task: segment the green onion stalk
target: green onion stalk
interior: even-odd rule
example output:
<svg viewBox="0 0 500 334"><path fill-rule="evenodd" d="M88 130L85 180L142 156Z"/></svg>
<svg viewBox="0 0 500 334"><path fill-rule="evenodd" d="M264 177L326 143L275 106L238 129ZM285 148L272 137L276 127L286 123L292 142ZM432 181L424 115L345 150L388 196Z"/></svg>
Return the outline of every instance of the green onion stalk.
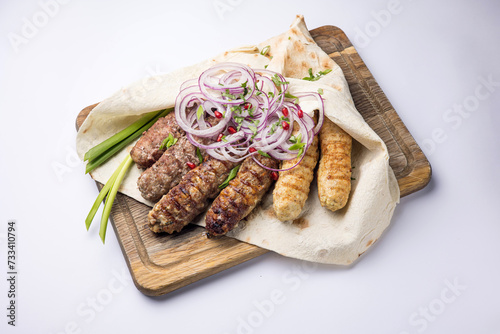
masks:
<svg viewBox="0 0 500 334"><path fill-rule="evenodd" d="M158 119L165 116L174 109L172 108L157 112L149 113L144 116L126 128L89 150L84 156L84 161L88 161L86 168L86 173L90 172L101 165L136 139L145 131L151 127Z"/></svg>
<svg viewBox="0 0 500 334"><path fill-rule="evenodd" d="M104 245L108 221L113 203L115 199L118 189L122 182L133 161L129 153L118 169L117 168L118 173L107 195L101 219L99 235Z"/></svg>
<svg viewBox="0 0 500 334"><path fill-rule="evenodd" d="M138 120L126 128L89 150L84 156L84 160L88 162L86 168L86 173L88 173L104 163L136 139L145 131L149 129L158 119L166 115L174 109L172 108L146 114ZM101 219L99 235L104 244L106 232L111 209L119 188L133 161L129 153L105 184L99 193L85 221L86 229L88 230L101 203L106 198Z"/></svg>

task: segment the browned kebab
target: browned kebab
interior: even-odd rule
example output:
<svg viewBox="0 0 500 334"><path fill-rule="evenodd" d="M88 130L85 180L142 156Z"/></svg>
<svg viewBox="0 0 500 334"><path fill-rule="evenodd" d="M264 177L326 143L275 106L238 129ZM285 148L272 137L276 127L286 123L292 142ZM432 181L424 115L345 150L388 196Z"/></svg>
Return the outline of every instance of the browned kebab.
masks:
<svg viewBox="0 0 500 334"><path fill-rule="evenodd" d="M246 217L255 207L262 198L269 188L273 180L273 172L260 166L252 157L248 157L243 162L236 177L229 184L217 197L208 211L205 219L207 232L212 236L216 236L223 235L235 228L239 221ZM274 169L278 168L279 164L277 160L259 155L254 156L261 164Z"/></svg>
<svg viewBox="0 0 500 334"><path fill-rule="evenodd" d="M209 199L215 198L220 192L219 185L223 183L228 176L230 172L238 163L227 161L221 161L207 155L204 162L186 174L178 185L173 188L157 202L148 215L149 226L152 231L157 233L162 232L172 233L179 231L207 208Z"/></svg>
<svg viewBox="0 0 500 334"><path fill-rule="evenodd" d="M142 196L149 201L156 202L172 188L180 182L183 176L200 163L197 153L197 148L190 142L186 136L182 136L177 142L166 151L163 154L152 166L144 171L139 178L137 184ZM202 144L207 145L214 141L209 138L199 138L195 137L194 139ZM205 120L211 126L216 125L220 120L214 117L210 117ZM204 157L205 151L201 148L199 153Z"/></svg>
<svg viewBox="0 0 500 334"><path fill-rule="evenodd" d="M190 143L186 136L183 136L171 147L162 155L160 159L142 173L137 182L137 184L143 198L153 202L157 201L172 188L179 183L184 175L192 169L190 168L199 164L199 159L197 156L196 147Z"/></svg>
<svg viewBox="0 0 500 334"><path fill-rule="evenodd" d="M142 136L134 146L130 153L132 159L139 167L145 169L151 166L162 156L166 149L160 149L163 141L171 133L174 138L179 138L185 135L185 133L176 122L175 113L171 112L166 116L159 119L151 128L144 132Z"/></svg>

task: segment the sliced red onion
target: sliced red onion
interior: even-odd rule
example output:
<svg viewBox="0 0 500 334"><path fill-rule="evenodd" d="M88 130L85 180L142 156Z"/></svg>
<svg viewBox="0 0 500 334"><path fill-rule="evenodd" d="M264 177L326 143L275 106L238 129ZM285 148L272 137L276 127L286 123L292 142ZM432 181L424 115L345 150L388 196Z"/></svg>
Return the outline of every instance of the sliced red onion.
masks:
<svg viewBox="0 0 500 334"><path fill-rule="evenodd" d="M208 154L217 159L238 162L259 153L249 151L251 147L279 160L289 160L297 158L299 150L289 150L296 143L290 141L295 122L298 127L297 137L300 132L304 152L311 145L314 135L318 133L324 118L324 105L321 96L315 92L298 94L298 98L316 98L319 102L319 115L317 125L307 113L299 119L300 106L290 99L284 98L289 85L282 75L265 69L253 71L250 67L236 63L223 63L213 66L201 74L198 79L189 80L181 85L181 90L176 100L175 114L178 124L187 134L187 138L192 144L205 150ZM206 117L215 116L215 109L224 116L214 127L206 122ZM211 138L212 144L204 144L199 138ZM255 161L264 168L276 171L283 169L271 169L263 165L254 157ZM288 130L283 129L283 122L288 122ZM287 117L283 115L283 107L288 109ZM221 133L224 140L214 141ZM304 153L296 163L293 167L302 161Z"/></svg>

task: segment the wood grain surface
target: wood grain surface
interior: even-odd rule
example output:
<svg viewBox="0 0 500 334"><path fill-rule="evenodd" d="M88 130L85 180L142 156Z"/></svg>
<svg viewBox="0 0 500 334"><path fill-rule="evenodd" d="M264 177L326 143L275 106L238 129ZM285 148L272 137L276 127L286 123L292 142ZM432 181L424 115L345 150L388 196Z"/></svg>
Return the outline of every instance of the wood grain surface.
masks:
<svg viewBox="0 0 500 334"><path fill-rule="evenodd" d="M118 194L114 203L111 214L111 220L135 284L140 291L147 295L161 295L169 292L268 252L264 249L227 237L209 239L204 236L204 228L189 224L182 232L173 235L155 234L148 229L146 219L149 207L125 195ZM430 164L349 40L342 30L333 26L324 26L311 31L312 36L320 47L342 68L350 89L356 107L367 122L385 142L389 150L390 162L398 181L402 197L417 191L426 186L431 176ZM76 127L79 128L89 113L97 103L82 110L76 119Z"/></svg>

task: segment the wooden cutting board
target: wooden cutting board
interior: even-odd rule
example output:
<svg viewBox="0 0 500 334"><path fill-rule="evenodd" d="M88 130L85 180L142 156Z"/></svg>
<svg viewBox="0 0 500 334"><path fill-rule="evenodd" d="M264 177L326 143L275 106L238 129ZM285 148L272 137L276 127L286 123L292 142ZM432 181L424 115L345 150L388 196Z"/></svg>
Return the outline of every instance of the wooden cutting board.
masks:
<svg viewBox="0 0 500 334"><path fill-rule="evenodd" d="M146 295L162 295L216 273L268 252L269 251L228 237L216 239L207 239L203 234L204 228L189 224L181 233L170 235L152 233L147 226L146 218L150 208L125 195L118 194L114 203L111 214L111 220L134 281L138 289ZM347 37L341 29L333 26L324 26L310 31L317 43L343 70L356 106L358 110L367 122L385 142L389 150L390 162L398 181L402 197L417 191L426 186L431 176L430 164ZM77 130L81 125L88 114L97 104L82 109L76 120Z"/></svg>

